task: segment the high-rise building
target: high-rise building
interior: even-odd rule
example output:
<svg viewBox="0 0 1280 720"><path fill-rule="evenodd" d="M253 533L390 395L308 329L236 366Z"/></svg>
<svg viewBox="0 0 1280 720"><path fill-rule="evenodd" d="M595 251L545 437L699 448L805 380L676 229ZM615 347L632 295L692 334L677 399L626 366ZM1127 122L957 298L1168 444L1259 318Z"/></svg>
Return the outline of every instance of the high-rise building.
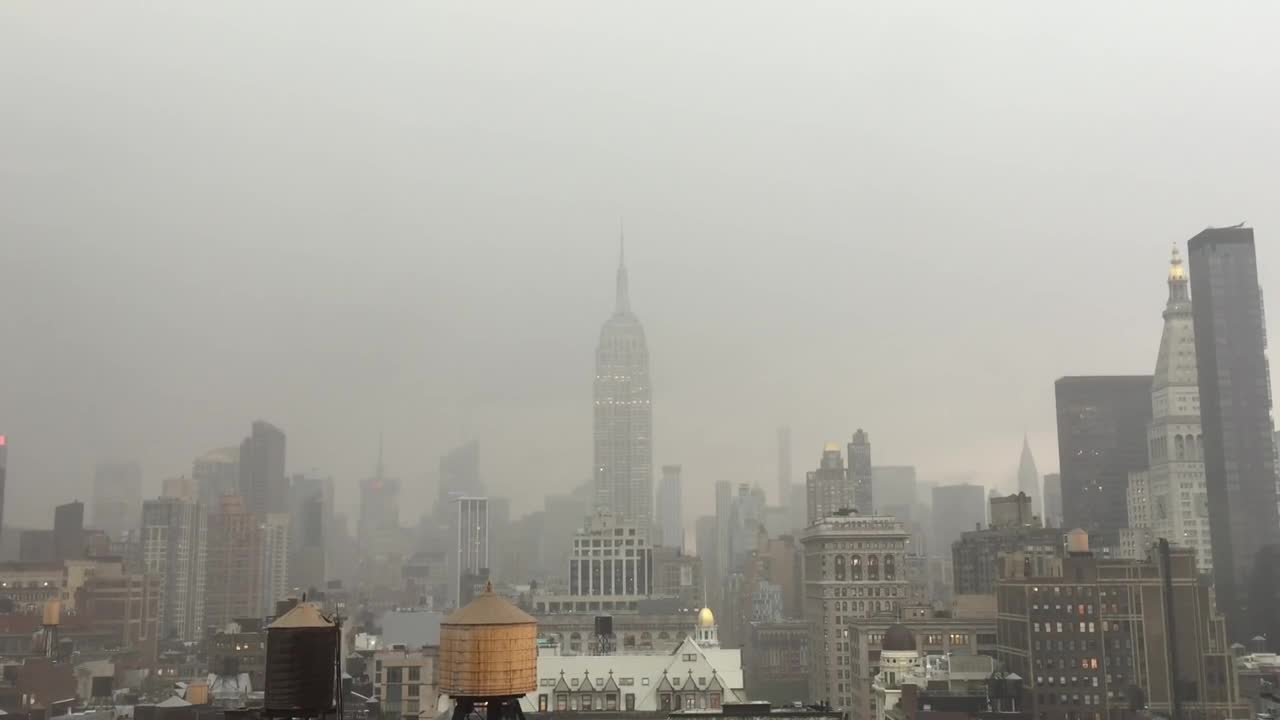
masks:
<svg viewBox="0 0 1280 720"><path fill-rule="evenodd" d="M68 560L79 559L84 556L84 504L78 500L55 507L54 524L54 547L55 559L60 562Z"/></svg>
<svg viewBox="0 0 1280 720"><path fill-rule="evenodd" d="M357 527L357 540L361 553L370 557L400 550L400 480L384 477L380 466L373 477L361 481L359 516Z"/></svg>
<svg viewBox="0 0 1280 720"><path fill-rule="evenodd" d="M1061 553L1064 535L1060 529L1044 528L1031 508L1031 499L1023 493L990 499L991 524L986 528L962 533L961 538L952 545L953 559L953 586L956 594L969 595L990 595L994 592L1001 555L1018 552L1030 566L1035 567L1045 559L1057 557Z"/></svg>
<svg viewBox="0 0 1280 720"><path fill-rule="evenodd" d="M730 482L723 480L715 482L715 541L712 547L715 554L713 561L708 564L704 559L704 569L709 584L708 603L714 608L722 608L723 587L733 568L731 563L732 545L732 487Z"/></svg>
<svg viewBox="0 0 1280 720"><path fill-rule="evenodd" d="M680 465L664 465L658 493L660 544L665 547L684 550L683 498L683 489Z"/></svg>
<svg viewBox="0 0 1280 720"><path fill-rule="evenodd" d="M1017 475L1018 491L1025 494L1031 501L1031 513L1041 517L1043 513L1043 492L1040 485L1041 478L1032 454L1027 437L1025 436L1021 452Z"/></svg>
<svg viewBox="0 0 1280 720"><path fill-rule="evenodd" d="M1230 636L1243 642L1257 634L1268 637L1273 650L1280 649L1280 613L1276 612L1280 587L1280 520L1278 516L1269 365L1267 359L1263 301L1257 272L1253 229L1244 227L1207 229L1188 241L1201 424L1203 429L1204 466L1211 535L1216 600L1226 615Z"/></svg>
<svg viewBox="0 0 1280 720"><path fill-rule="evenodd" d="M1081 528L1089 532L1095 546L1118 548L1120 530L1128 526L1126 505L1129 473L1146 468L1147 459L1147 427L1152 415L1150 374L1130 376L1081 376L1060 378L1055 384L1059 454L1064 528Z"/></svg>
<svg viewBox="0 0 1280 720"><path fill-rule="evenodd" d="M141 537L144 573L159 579L160 629L162 637L191 641L200 640L204 629L205 571L207 532L204 509L195 501L171 496L143 502Z"/></svg>
<svg viewBox="0 0 1280 720"><path fill-rule="evenodd" d="M439 519L446 522L450 520L457 497L485 497L485 488L480 476L480 455L478 440L471 440L441 456L439 463L439 479L436 511Z"/></svg>
<svg viewBox="0 0 1280 720"><path fill-rule="evenodd" d="M205 625L220 627L238 618L260 617L262 595L263 531L260 517L249 511L240 495L225 495L216 509L208 515L205 593Z"/></svg>
<svg viewBox="0 0 1280 720"><path fill-rule="evenodd" d="M789 504L792 481L791 475L792 471L791 450L791 428L787 426L780 426L777 430L777 489L778 495L776 501L777 506L785 507Z"/></svg>
<svg viewBox="0 0 1280 720"><path fill-rule="evenodd" d="M289 527L290 517L288 513L268 513L261 518L262 555L261 568L262 578L259 584L261 591L261 598L258 615L265 616L273 613L277 602L289 597L289 567L290 551L289 547L290 531Z"/></svg>
<svg viewBox="0 0 1280 720"><path fill-rule="evenodd" d="M884 510L890 507L909 508L917 504L919 500L916 467L908 465L900 466L873 466L872 470L873 486L875 490L875 498L879 509ZM897 515L897 513L884 513Z"/></svg>
<svg viewBox="0 0 1280 720"><path fill-rule="evenodd" d="M909 588L904 568L908 535L900 520L886 516L864 516L841 510L845 514L830 516L810 525L801 536L803 551L803 613L811 628L811 694L813 699L848 708L853 701L854 687L847 670L850 666L847 627L855 619L896 612L906 600Z"/></svg>
<svg viewBox="0 0 1280 720"><path fill-rule="evenodd" d="M1163 538L1175 545L1195 549L1200 572L1212 572L1211 532L1204 470L1203 435L1200 420L1200 403L1192 306L1186 274L1178 249L1175 245L1169 269L1167 303L1163 314L1164 324L1150 395L1152 419L1147 428L1148 468L1130 473L1128 495L1129 530L1137 539L1129 541L1126 555L1139 559L1144 557L1151 541Z"/></svg>
<svg viewBox="0 0 1280 720"><path fill-rule="evenodd" d="M490 566L490 546L489 503L486 497L462 497L457 500L454 526L457 533L455 541L457 574L455 578L455 601L458 608L470 601L475 583L488 574Z"/></svg>
<svg viewBox="0 0 1280 720"><path fill-rule="evenodd" d="M643 327L631 309L625 258L620 258L616 280L616 301L613 314L602 327L596 352L594 391L594 473L597 507L623 516L641 526L653 524L652 454L653 430L648 352Z"/></svg>
<svg viewBox="0 0 1280 720"><path fill-rule="evenodd" d="M596 513L589 520L586 526L575 536L568 569L570 596L647 596L653 594L653 551L648 539L647 528L628 521L620 514Z"/></svg>
<svg viewBox="0 0 1280 720"><path fill-rule="evenodd" d="M252 425L251 435L243 441L240 448L239 467L239 490L249 511L257 513L288 513L288 486L285 474L286 436L282 430L265 421L255 421Z"/></svg>
<svg viewBox="0 0 1280 720"><path fill-rule="evenodd" d="M1087 535L1074 531L1068 534L1067 551L1042 572L1028 571L1025 562L1014 562L1013 572L1005 571L996 585L998 654L1007 671L1022 677L1024 706L1030 717L1057 720L1130 717L1135 708L1162 718L1248 718L1248 706L1241 703L1222 616L1215 611L1207 583L1201 582L1192 548L1171 548L1164 542L1148 560L1102 559L1089 552Z"/></svg>
<svg viewBox="0 0 1280 720"><path fill-rule="evenodd" d="M952 544L959 540L964 532L981 529L985 521L987 500L984 488L979 485L962 483L936 486L932 489L933 522L934 533L929 542L929 552L936 557L952 559Z"/></svg>
<svg viewBox="0 0 1280 720"><path fill-rule="evenodd" d="M133 461L111 461L99 463L96 467L93 484L92 526L107 533L113 539L120 539L125 532L136 530L142 501L142 478L140 465Z"/></svg>
<svg viewBox="0 0 1280 720"><path fill-rule="evenodd" d="M871 446L868 435L863 429L859 428L854 434L847 446L849 479L854 489L854 507L861 513L870 515L875 513L873 486L874 480L872 469Z"/></svg>
<svg viewBox="0 0 1280 720"><path fill-rule="evenodd" d="M830 443L825 446L818 470L808 472L806 476L807 518L810 525L835 514L836 511L856 508L855 487L844 464L838 444Z"/></svg>
<svg viewBox="0 0 1280 720"><path fill-rule="evenodd" d="M1046 527L1062 527L1062 513L1061 476L1057 472L1044 475L1043 481L1044 503L1044 511L1043 522Z"/></svg>
<svg viewBox="0 0 1280 720"><path fill-rule="evenodd" d="M332 477L296 473L290 480L290 555L289 566L291 587L305 591L324 588L327 576L331 531L334 523L333 516L334 486Z"/></svg>
<svg viewBox="0 0 1280 720"><path fill-rule="evenodd" d="M221 496L239 493L240 462L240 449L236 447L227 447L211 450L193 461L192 477L198 486L199 500L205 508L214 508L220 506Z"/></svg>

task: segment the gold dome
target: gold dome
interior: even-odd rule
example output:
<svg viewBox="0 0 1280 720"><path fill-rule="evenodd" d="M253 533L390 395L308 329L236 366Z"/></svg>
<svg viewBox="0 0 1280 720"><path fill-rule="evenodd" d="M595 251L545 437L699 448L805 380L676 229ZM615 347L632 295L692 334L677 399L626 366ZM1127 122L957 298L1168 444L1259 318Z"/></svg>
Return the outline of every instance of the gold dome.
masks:
<svg viewBox="0 0 1280 720"><path fill-rule="evenodd" d="M715 626L715 619L713 613L709 607L704 607L699 611L698 618L698 626L704 628L710 628Z"/></svg>

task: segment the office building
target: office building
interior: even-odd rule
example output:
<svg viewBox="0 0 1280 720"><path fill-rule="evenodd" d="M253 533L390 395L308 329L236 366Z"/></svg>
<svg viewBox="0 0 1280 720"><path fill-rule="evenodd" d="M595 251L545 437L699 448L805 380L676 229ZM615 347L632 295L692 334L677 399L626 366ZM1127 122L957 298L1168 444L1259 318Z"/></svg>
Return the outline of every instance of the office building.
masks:
<svg viewBox="0 0 1280 720"><path fill-rule="evenodd" d="M1061 477L1057 472L1043 476L1044 507L1043 524L1047 527L1062 527L1062 510Z"/></svg>
<svg viewBox="0 0 1280 720"><path fill-rule="evenodd" d="M1043 491L1040 485L1041 479L1030 448L1028 439L1025 435L1021 452L1017 474L1017 481L1018 491L1031 499L1031 507L1032 513L1041 517L1043 513Z"/></svg>
<svg viewBox="0 0 1280 720"><path fill-rule="evenodd" d="M714 550L714 560L708 567L704 562L704 571L710 570L707 576L709 585L708 604L714 608L722 608L724 585L733 569L731 560L732 552L732 485L729 481L722 480L715 482L715 542L708 546Z"/></svg>
<svg viewBox="0 0 1280 720"><path fill-rule="evenodd" d="M1081 376L1060 378L1055 384L1059 454L1064 527L1081 528L1089 532L1096 546L1117 547L1120 530L1128 526L1126 505L1129 473L1147 468L1147 428L1152 416L1151 391L1152 375L1129 376Z"/></svg>
<svg viewBox="0 0 1280 720"><path fill-rule="evenodd" d="M290 534L290 515L283 513L271 513L261 516L260 527L262 554L260 569L262 576L259 585L261 595L259 615L264 616L273 612L277 602L289 597L291 589L289 584Z"/></svg>
<svg viewBox="0 0 1280 720"><path fill-rule="evenodd" d="M873 490L874 478L872 470L871 445L867 433L859 427L847 445L848 475L854 489L854 508L864 514L874 514L876 509Z"/></svg>
<svg viewBox="0 0 1280 720"><path fill-rule="evenodd" d="M780 705L793 703L797 698L808 698L811 663L810 643L812 634L807 622L797 619L784 619L776 621L753 621L748 625L742 653L745 681L752 701L764 701Z"/></svg>
<svg viewBox="0 0 1280 720"><path fill-rule="evenodd" d="M383 556L401 550L400 499L401 485L399 479L384 477L380 466L374 476L360 482L359 514L357 529L357 541L361 555L367 557Z"/></svg>
<svg viewBox="0 0 1280 720"><path fill-rule="evenodd" d="M170 497L160 498L143 502L141 536L144 573L158 579L160 631L163 637L191 641L200 640L204 629L205 575L207 533L205 509L196 501Z"/></svg>
<svg viewBox="0 0 1280 720"><path fill-rule="evenodd" d="M758 535L764 530L766 499L762 488L744 483L740 483L736 494L730 502L729 568L735 571L739 570L749 561L751 553L756 547Z"/></svg>
<svg viewBox="0 0 1280 720"><path fill-rule="evenodd" d="M1049 573L1028 573L1020 566L997 582L998 654L1006 669L1024 679L1024 702L1032 717L1056 720L1129 717L1127 712L1139 708L1157 717L1246 718L1249 708L1240 702L1223 617L1215 612L1208 585L1200 580L1193 548L1172 548L1164 541L1148 560L1103 559L1090 552L1088 535L1076 530L1068 534L1067 550Z"/></svg>
<svg viewBox="0 0 1280 720"><path fill-rule="evenodd" d="M658 492L660 545L683 551L684 545L683 501L683 488L680 465L665 465L662 469L662 478Z"/></svg>
<svg viewBox="0 0 1280 720"><path fill-rule="evenodd" d="M630 306L628 279L624 256L620 258L616 279L616 300L613 314L602 327L595 356L594 405L594 471L597 508L622 515L625 520L646 528L653 523L652 455L653 429L648 351L643 328Z"/></svg>
<svg viewBox="0 0 1280 720"><path fill-rule="evenodd" d="M1185 269L1175 245L1169 269L1167 303L1163 314L1164 324L1150 394L1152 419L1147 429L1147 468L1130 474L1127 498L1128 530L1122 535L1121 550L1123 556L1142 560L1150 543L1162 538L1175 545L1192 548L1196 551L1200 572L1212 572L1211 532L1204 468L1203 444L1192 306Z"/></svg>
<svg viewBox="0 0 1280 720"><path fill-rule="evenodd" d="M888 507L898 508L909 511L919 503L916 467L908 465L900 466L873 466L871 470L872 484L875 490L875 500L882 514L890 514L905 519L896 512L888 512Z"/></svg>
<svg viewBox="0 0 1280 720"><path fill-rule="evenodd" d="M457 532L455 540L457 573L454 577L456 607L462 607L472 599L474 587L482 578L486 578L490 567L490 534L489 499L480 497L462 497L457 500L454 526Z"/></svg>
<svg viewBox="0 0 1280 720"><path fill-rule="evenodd" d="M627 520L620 514L596 513L574 539L568 570L569 593L573 596L648 596L653 594L653 556L646 528Z"/></svg>
<svg viewBox="0 0 1280 720"><path fill-rule="evenodd" d="M653 568L653 596L658 597L671 597L678 598L682 607L695 607L703 604L704 583L701 560L696 556L687 554L676 548L659 546L652 548Z"/></svg>
<svg viewBox="0 0 1280 720"><path fill-rule="evenodd" d="M114 461L100 463L96 466L93 483L92 524L93 528L106 532L112 539L119 539L125 532L136 530L138 526L138 515L142 502L142 478L139 463L132 461Z"/></svg>
<svg viewBox="0 0 1280 720"><path fill-rule="evenodd" d="M239 491L248 510L258 514L288 512L288 487L285 474L286 436L282 430L265 421L255 421L252 425L251 434L241 443L239 459Z"/></svg>
<svg viewBox="0 0 1280 720"><path fill-rule="evenodd" d="M437 684L439 647L419 647L413 650L401 646L376 650L373 654L373 670L372 676L374 695L379 698L382 716L391 719L397 718L418 717L435 714L439 697Z"/></svg>
<svg viewBox="0 0 1280 720"><path fill-rule="evenodd" d="M810 526L842 510L855 509L856 501L855 485L850 478L837 444L831 442L825 446L818 470L808 472L806 476L807 517Z"/></svg>
<svg viewBox="0 0 1280 720"><path fill-rule="evenodd" d="M1280 613L1276 612L1280 587L1280 519L1278 515L1269 367L1266 355L1265 320L1251 227L1208 229L1189 240L1188 247L1205 475L1217 604L1225 612L1231 638L1243 641L1261 634L1271 639L1271 650L1280 649Z"/></svg>
<svg viewBox="0 0 1280 720"><path fill-rule="evenodd" d="M869 618L881 613L894 613L905 603L908 593L905 565L908 534L900 521L889 516L860 516L847 510L809 525L800 538L803 549L803 615L812 627L810 650L813 658L811 698L840 707L850 707L854 697L853 681L849 674L848 624L859 618Z"/></svg>
<svg viewBox="0 0 1280 720"><path fill-rule="evenodd" d="M54 556L56 560L61 561L84 558L84 504L78 500L55 507L53 539L54 543Z"/></svg>
<svg viewBox="0 0 1280 720"><path fill-rule="evenodd" d="M439 474L438 493L435 508L439 521L451 523L455 500L460 497L482 497L486 495L484 485L480 476L480 453L478 441L473 439L444 454L439 461Z"/></svg>
<svg viewBox="0 0 1280 720"><path fill-rule="evenodd" d="M777 430L777 470L776 485L778 494L775 505L786 507L791 500L790 495L792 483L791 436L791 428L787 426L780 426Z"/></svg>
<svg viewBox="0 0 1280 720"><path fill-rule="evenodd" d="M240 449L235 446L211 450L193 461L192 478L196 481L200 503L207 508L219 507L222 495L239 494L240 462Z"/></svg>
<svg viewBox="0 0 1280 720"><path fill-rule="evenodd" d="M205 593L205 626L221 627L239 618L253 618L265 615L261 606L263 573L263 529L260 517L247 509L243 499L237 495L225 495L216 509L208 514Z"/></svg>
<svg viewBox="0 0 1280 720"><path fill-rule="evenodd" d="M964 483L960 484L935 486L932 490L932 498L934 535L930 539L929 551L934 556L950 559L952 546L964 532L980 529L985 523L987 498L984 487L977 485Z"/></svg>
<svg viewBox="0 0 1280 720"><path fill-rule="evenodd" d="M990 595L994 593L1001 557L1013 553L1023 553L1023 559L1034 564L1040 558L1058 557L1063 547L1063 532L1059 529L1042 527L1039 518L1031 515L1031 500L1024 493L990 499L991 525L985 529L964 532L953 546L953 580L955 593L965 595L979 594Z"/></svg>
<svg viewBox="0 0 1280 720"><path fill-rule="evenodd" d="M328 551L331 541L330 530L334 523L333 517L334 485L332 477L302 474L295 474L290 480L290 535L289 586L304 591L325 588L329 555Z"/></svg>

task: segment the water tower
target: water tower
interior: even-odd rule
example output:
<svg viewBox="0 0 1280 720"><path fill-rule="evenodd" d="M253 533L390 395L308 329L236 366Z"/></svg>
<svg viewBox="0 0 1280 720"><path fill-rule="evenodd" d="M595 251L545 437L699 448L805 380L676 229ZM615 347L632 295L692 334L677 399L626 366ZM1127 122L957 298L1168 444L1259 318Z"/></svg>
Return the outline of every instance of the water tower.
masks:
<svg viewBox="0 0 1280 720"><path fill-rule="evenodd" d="M264 717L321 718L340 713L339 696L341 692L339 624L324 615L315 604L300 603L281 616L268 627L265 675Z"/></svg>
<svg viewBox="0 0 1280 720"><path fill-rule="evenodd" d="M483 707L485 720L524 719L519 700L537 688L537 623L535 619L496 594L489 583L483 593L441 622L439 664L439 691L450 696L454 702L453 719L463 720Z"/></svg>

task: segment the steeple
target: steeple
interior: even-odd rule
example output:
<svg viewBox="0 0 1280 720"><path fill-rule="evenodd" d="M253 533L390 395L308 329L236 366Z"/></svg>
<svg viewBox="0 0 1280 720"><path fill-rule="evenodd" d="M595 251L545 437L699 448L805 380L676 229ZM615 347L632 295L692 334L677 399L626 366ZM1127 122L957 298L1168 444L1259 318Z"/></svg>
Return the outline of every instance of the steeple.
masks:
<svg viewBox="0 0 1280 720"><path fill-rule="evenodd" d="M619 263L616 276L616 293L615 314L627 314L631 312L629 294L628 276L625 264L625 239L624 230L620 222L620 246Z"/></svg>
<svg viewBox="0 0 1280 720"><path fill-rule="evenodd" d="M1033 514L1040 515L1040 509L1039 504L1043 501L1039 473L1034 461L1027 437L1024 433L1024 440L1021 452L1018 471L1018 490L1032 498Z"/></svg>
<svg viewBox="0 0 1280 720"><path fill-rule="evenodd" d="M1169 295L1165 313L1166 318L1171 314L1190 314L1191 310L1188 288L1188 280L1178 246L1174 243L1172 250L1168 277Z"/></svg>

